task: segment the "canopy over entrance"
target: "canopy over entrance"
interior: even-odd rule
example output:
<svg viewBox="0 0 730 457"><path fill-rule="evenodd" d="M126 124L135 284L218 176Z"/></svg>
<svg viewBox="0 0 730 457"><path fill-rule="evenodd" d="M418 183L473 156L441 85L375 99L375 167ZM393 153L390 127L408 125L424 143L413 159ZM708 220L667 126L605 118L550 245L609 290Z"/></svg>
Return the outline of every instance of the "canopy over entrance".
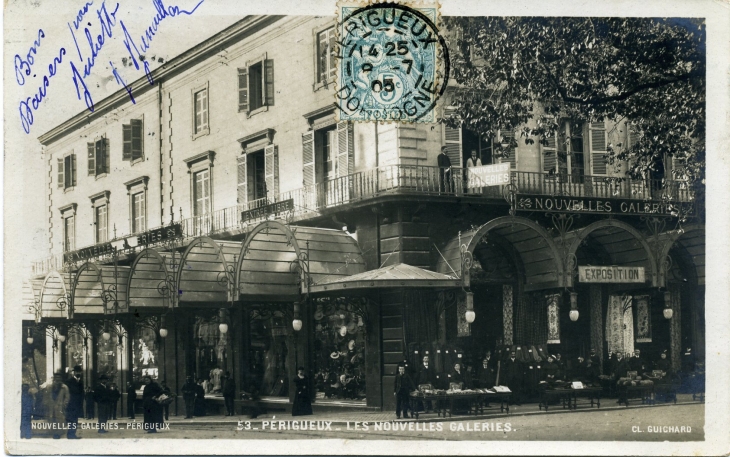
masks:
<svg viewBox="0 0 730 457"><path fill-rule="evenodd" d="M127 287L130 269L126 267L109 265L99 265L88 262L80 267L76 275L73 293L73 309L74 315L85 314L98 314L98 315L115 313L115 302L117 305L116 312L127 312Z"/></svg>
<svg viewBox="0 0 730 457"><path fill-rule="evenodd" d="M130 312L160 310L167 308L170 302L170 293L180 293L174 289L174 276L177 272L182 255L176 252L174 263L171 252L159 252L155 249L147 248L139 253L131 267L128 291Z"/></svg>
<svg viewBox="0 0 730 457"><path fill-rule="evenodd" d="M194 239L185 251L180 262L180 271L178 272L179 302L181 306L195 304L210 304L215 303L217 308L234 298L234 269L241 250L241 243L236 241L217 241L207 237L199 237Z"/></svg>
<svg viewBox="0 0 730 457"><path fill-rule="evenodd" d="M56 271L52 271L45 277L40 294L41 314L41 319L65 319L73 317L71 289L72 291L71 280L68 273Z"/></svg>
<svg viewBox="0 0 730 457"><path fill-rule="evenodd" d="M386 288L413 288L442 289L460 287L462 283L460 279L456 277L426 270L406 264L396 264L346 277L326 280L310 287L310 293L331 293L345 290L352 291L374 290Z"/></svg>
<svg viewBox="0 0 730 457"><path fill-rule="evenodd" d="M705 234L705 228L701 225L690 225L681 230L675 230L662 233L660 237L664 244L661 261L665 261L668 255L671 263L677 263L684 260L686 264L690 265L694 267L694 273L698 285L705 285L705 253L706 249ZM662 281L665 286L667 282L673 279L673 277L667 277L666 272L662 270L663 276Z"/></svg>

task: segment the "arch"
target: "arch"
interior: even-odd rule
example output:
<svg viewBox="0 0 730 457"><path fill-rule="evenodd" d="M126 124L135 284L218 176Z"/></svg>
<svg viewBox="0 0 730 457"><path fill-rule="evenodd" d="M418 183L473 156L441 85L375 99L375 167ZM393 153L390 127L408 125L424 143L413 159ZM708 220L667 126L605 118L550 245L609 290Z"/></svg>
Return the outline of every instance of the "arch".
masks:
<svg viewBox="0 0 730 457"><path fill-rule="evenodd" d="M569 232L566 237L566 243L568 247L568 255L574 259L581 244L588 236L593 234L596 240L611 259L614 264L627 265L641 265L648 269L646 277L651 278L651 285L657 288L659 279L657 274L656 261L654 253L643 235L634 227L624 222L613 219L604 219L592 223L585 227ZM628 244L638 243L641 249L626 249ZM616 235L622 231L631 236L623 239ZM573 278L570 274L566 286L572 286ZM602 239L598 239L596 235L600 235Z"/></svg>
<svg viewBox="0 0 730 457"><path fill-rule="evenodd" d="M234 267L236 259L240 252L241 243L234 241L216 241L206 235L194 239L188 246L181 257L179 270L177 274L177 283L180 291L179 302L181 306L193 303L221 303L230 302L234 297Z"/></svg>
<svg viewBox="0 0 730 457"><path fill-rule="evenodd" d="M125 266L116 266L116 278L114 265L98 265L92 262L86 262L78 269L74 280L73 291L73 305L74 314L91 314L98 315L115 313L114 301L118 304L116 312L127 312L127 287L130 268Z"/></svg>
<svg viewBox="0 0 730 457"><path fill-rule="evenodd" d="M705 239L705 226L701 224L691 224L683 228L662 233L659 237L664 241L659 260L664 263L666 258L670 258L670 251L673 249L682 249L690 260L695 269L694 274L697 280L698 285L705 285L705 252L706 248ZM660 284L666 288L667 283L667 271L663 267L660 272Z"/></svg>
<svg viewBox="0 0 730 457"><path fill-rule="evenodd" d="M152 248L146 248L137 255L131 266L128 284L128 304L130 311L143 310L157 310L166 308L168 303L167 289L169 281L175 281L170 272L178 269L172 265L168 269L168 259L172 258L170 252L159 252Z"/></svg>
<svg viewBox="0 0 730 457"><path fill-rule="evenodd" d="M477 244L489 233L493 231L512 246L518 254L520 258L525 277L525 290L535 290L562 287L565 280L564 267L561 255L554 240L542 226L532 220L518 216L503 216L494 219L479 227L470 230L448 241L436 265L436 271L445 274L455 274L463 279L466 287L470 285L469 270L462 271L461 250L467 251L472 258Z"/></svg>
<svg viewBox="0 0 730 457"><path fill-rule="evenodd" d="M312 227L296 226L288 226L277 221L264 221L255 227L249 234L243 244L236 270L236 280L240 300L297 301L303 291L301 285L306 284L307 274L299 265L298 259L308 258L309 279L312 285L364 272L365 266L361 251L353 238L342 231Z"/></svg>
<svg viewBox="0 0 730 457"><path fill-rule="evenodd" d="M62 319L73 318L73 297L70 292L72 289L72 282L67 274L55 270L48 273L44 279L40 292L41 318Z"/></svg>

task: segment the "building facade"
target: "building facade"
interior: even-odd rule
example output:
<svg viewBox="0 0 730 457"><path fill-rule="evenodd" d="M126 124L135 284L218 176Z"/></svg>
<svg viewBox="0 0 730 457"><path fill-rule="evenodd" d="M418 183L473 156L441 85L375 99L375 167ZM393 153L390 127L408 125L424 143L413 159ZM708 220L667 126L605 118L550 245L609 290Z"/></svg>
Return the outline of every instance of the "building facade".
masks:
<svg viewBox="0 0 730 457"><path fill-rule="evenodd" d="M108 373L121 386L148 374L167 383L177 395L187 375L208 381L210 404L220 403L221 378L228 371L237 383L237 401L245 406L245 394L257 390L271 405L286 405L294 395L289 383L300 365L315 379L317 404L361 408L393 408L393 375L404 360L416 367L427 351L445 383L454 362L476 367L486 352L509 346L546 347L569 358L595 351L602 357L639 348L650 354L668 350L675 367L688 347L699 362L704 356L704 228L693 193L667 173L636 182L605 160L607 145L617 137L629 145L638 133L627 124L565 125L560 137L545 146L520 142L501 159L495 151L516 133L502 130L496 140L440 124L336 123L334 115L334 18L323 17L249 16L152 71L153 85L143 78L130 84L135 103L123 89L97 104L94 114L81 113L40 137L46 160L48 259L37 263L27 286L23 376L40 383L53 372L82 364L89 380ZM479 187L465 165L473 150L483 164L509 163L509 184ZM437 156L444 145L453 167L445 173L437 167ZM679 226L677 212L689 214L689 222Z"/></svg>

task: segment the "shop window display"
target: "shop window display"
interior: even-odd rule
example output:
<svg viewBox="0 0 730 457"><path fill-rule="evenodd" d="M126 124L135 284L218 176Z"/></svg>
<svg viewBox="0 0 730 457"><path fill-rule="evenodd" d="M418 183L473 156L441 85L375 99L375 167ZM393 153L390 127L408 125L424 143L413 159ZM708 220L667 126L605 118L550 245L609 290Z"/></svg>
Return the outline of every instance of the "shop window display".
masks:
<svg viewBox="0 0 730 457"><path fill-rule="evenodd" d="M330 303L319 303L316 308L314 316L315 325L314 352L314 374L316 393L316 397L320 399L338 399L361 400L365 398L366 389L365 352L365 328L363 318L346 305L334 305Z"/></svg>
<svg viewBox="0 0 730 457"><path fill-rule="evenodd" d="M159 379L159 349L156 331L152 328L141 326L136 326L134 334L134 338L132 342L133 376L135 383L141 382L141 377L147 375L151 376L153 380Z"/></svg>
<svg viewBox="0 0 730 457"><path fill-rule="evenodd" d="M207 394L220 394L222 390L222 379L227 369L229 346L229 336L220 332L218 318L211 316L196 315L194 325L194 333L196 353L196 364L195 368L197 378L205 380L203 386Z"/></svg>
<svg viewBox="0 0 730 457"><path fill-rule="evenodd" d="M83 367L87 366L85 354L86 352L85 341L83 335L78 332L68 332L66 343L66 371L71 372L74 366L78 365Z"/></svg>
<svg viewBox="0 0 730 457"><path fill-rule="evenodd" d="M98 367L96 371L97 376L105 375L109 377L109 379L116 379L118 371L118 367L117 363L118 359L118 337L112 333L110 340L105 340L102 336L105 330L102 328L98 330L97 343L97 359Z"/></svg>
<svg viewBox="0 0 730 457"><path fill-rule="evenodd" d="M284 311L270 311L263 309L251 310L250 317L250 331L251 339L249 353L250 377L247 381L249 389L259 391L262 396L272 396L287 397L289 393L289 376L288 355L294 352L293 330L291 328L291 320Z"/></svg>

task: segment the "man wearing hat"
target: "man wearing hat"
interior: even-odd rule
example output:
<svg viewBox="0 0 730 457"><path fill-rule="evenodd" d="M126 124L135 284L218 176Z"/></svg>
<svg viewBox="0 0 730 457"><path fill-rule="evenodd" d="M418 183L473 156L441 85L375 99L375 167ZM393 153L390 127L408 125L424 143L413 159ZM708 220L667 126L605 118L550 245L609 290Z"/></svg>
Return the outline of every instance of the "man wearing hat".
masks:
<svg viewBox="0 0 730 457"><path fill-rule="evenodd" d="M72 375L67 379L65 383L68 388L70 397L66 412L66 420L68 424L67 439L77 439L76 433L78 426L78 420L83 414L84 386L81 376L83 368L79 365L76 365L73 369Z"/></svg>
<svg viewBox="0 0 730 457"><path fill-rule="evenodd" d="M94 391L94 399L97 404L98 416L98 433L107 433L110 408L110 394L108 386L108 377L106 374L102 374L99 378L99 382Z"/></svg>
<svg viewBox="0 0 730 457"><path fill-rule="evenodd" d="M195 394L197 385L194 381L193 376L187 375L185 385L184 383L182 387L182 391L183 399L185 403L185 419L193 418L194 413L195 401Z"/></svg>

